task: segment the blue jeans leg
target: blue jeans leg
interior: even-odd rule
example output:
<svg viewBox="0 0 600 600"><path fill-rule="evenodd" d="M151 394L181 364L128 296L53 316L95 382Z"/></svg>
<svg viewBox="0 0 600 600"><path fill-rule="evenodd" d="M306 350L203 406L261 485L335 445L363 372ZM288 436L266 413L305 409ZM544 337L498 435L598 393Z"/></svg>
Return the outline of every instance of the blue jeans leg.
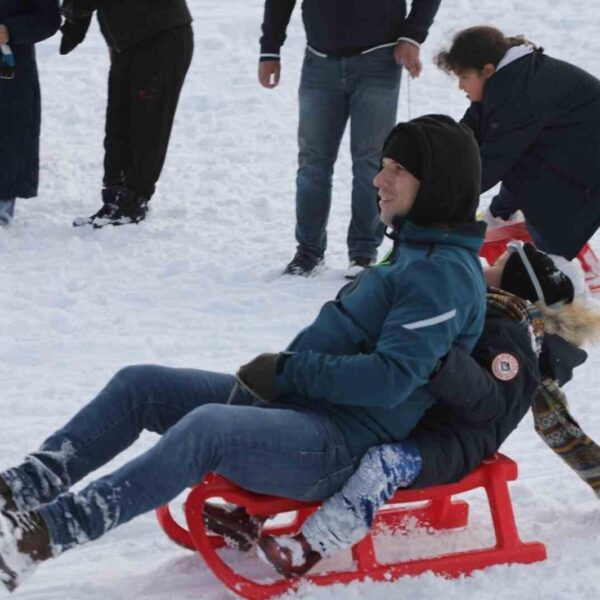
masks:
<svg viewBox="0 0 600 600"><path fill-rule="evenodd" d="M408 440L395 444L391 444L374 447L368 450L363 457L357 470L346 482L341 490L325 501L320 509L312 515L303 525L302 532L311 546L325 556L329 556L354 544L367 534L373 522L375 514L393 495L397 489L410 486L419 474L421 467L421 456L416 445Z"/></svg>
<svg viewBox="0 0 600 600"><path fill-rule="evenodd" d="M188 369L174 369L150 365L127 367L119 371L96 397L76 414L67 424L44 441L39 450L28 455L21 465L0 474L11 489L18 509L29 510L50 502L88 474L106 463L133 443L144 429L162 434L192 410L207 402L226 402L235 380L233 376Z"/></svg>
<svg viewBox="0 0 600 600"><path fill-rule="evenodd" d="M338 428L328 419L314 412L273 405L250 406L226 404L234 382L233 376L201 371L151 367L129 367L120 372L99 395L59 432L44 443L44 452L36 453L38 462L32 470L30 462L4 473L12 490L35 487L34 482L53 487L52 493L46 490L47 498L106 461L132 442L143 428L164 434L156 445L114 472L93 482L78 493L64 493L37 509L48 527L55 552L59 553L73 546L99 537L109 530L169 501L212 471L222 474L249 490L307 500L327 497L338 489L354 469L354 461ZM50 447L58 449L52 458Z"/></svg>
<svg viewBox="0 0 600 600"><path fill-rule="evenodd" d="M307 50L303 64L299 92L299 124L298 128L299 162L296 183L296 236L298 247L315 256L323 257L327 244L326 229L330 207L333 169L348 116L348 101L344 86L343 65L341 61L319 57Z"/></svg>
<svg viewBox="0 0 600 600"><path fill-rule="evenodd" d="M372 181L380 168L381 155L385 139L394 126L396 121L402 67L395 62L391 48L384 48L348 59L348 67L353 80L353 85L350 96L350 118L351 152L353 165L352 216L347 235L347 240L350 259L358 257L367 257L375 259L384 234L384 225L380 222L377 204L377 193Z"/></svg>

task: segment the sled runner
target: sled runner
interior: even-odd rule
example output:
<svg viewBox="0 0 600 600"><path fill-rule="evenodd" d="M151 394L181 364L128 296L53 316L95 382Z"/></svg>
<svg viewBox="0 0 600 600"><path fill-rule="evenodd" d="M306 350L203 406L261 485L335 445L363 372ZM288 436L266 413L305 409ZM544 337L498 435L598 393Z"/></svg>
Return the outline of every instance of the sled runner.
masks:
<svg viewBox="0 0 600 600"><path fill-rule="evenodd" d="M521 240L529 243L531 239L524 222L519 222L514 224L488 229L484 243L480 255L485 258L490 266L506 249L506 244L512 240ZM586 243L581 250L577 257L584 271L586 284L590 293L596 297L600 297L600 261L588 243Z"/></svg>
<svg viewBox="0 0 600 600"><path fill-rule="evenodd" d="M459 482L415 490L399 490L390 501L378 514L370 534L351 548L355 567L350 570L309 574L301 580L279 578L269 583L259 583L236 573L215 551L224 545L223 539L209 534L204 527L203 508L206 501L216 497L245 508L250 515L273 515L293 511L297 514L292 524L268 526L263 530L271 535L295 534L306 518L319 506L319 502L302 502L247 492L219 475L210 475L201 483L192 488L185 503L186 529L175 522L167 505L157 510L158 520L169 537L177 543L200 554L209 568L236 594L249 599L264 599L274 597L298 586L300 581L306 580L319 585L327 585L368 579L375 581L392 581L406 575L416 575L429 571L448 577L456 577L491 565L513 563L530 563L546 559L545 545L538 543L524 543L519 539L507 483L517 478L517 464L503 454L496 454ZM402 544L401 533L407 519L434 530L452 529L467 526L469 505L464 501L454 501L451 496L480 487L484 487L489 503L496 542L492 547L452 553L432 557L388 563L378 562L372 537L383 525L397 535ZM425 505L417 507L403 507L399 504L427 501Z"/></svg>

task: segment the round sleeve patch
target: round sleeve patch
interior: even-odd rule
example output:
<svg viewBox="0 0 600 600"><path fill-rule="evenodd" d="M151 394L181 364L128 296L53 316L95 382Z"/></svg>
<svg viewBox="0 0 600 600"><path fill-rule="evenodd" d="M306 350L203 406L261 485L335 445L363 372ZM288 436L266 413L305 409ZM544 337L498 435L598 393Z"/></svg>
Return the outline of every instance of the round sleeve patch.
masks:
<svg viewBox="0 0 600 600"><path fill-rule="evenodd" d="M494 376L501 381L509 381L516 377L519 371L519 362L514 355L507 353L500 353L492 361L491 369Z"/></svg>

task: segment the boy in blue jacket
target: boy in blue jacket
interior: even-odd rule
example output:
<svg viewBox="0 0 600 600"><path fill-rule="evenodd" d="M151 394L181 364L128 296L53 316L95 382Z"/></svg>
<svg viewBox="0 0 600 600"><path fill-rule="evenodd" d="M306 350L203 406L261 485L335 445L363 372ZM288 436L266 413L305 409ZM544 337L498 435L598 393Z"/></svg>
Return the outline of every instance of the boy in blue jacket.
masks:
<svg viewBox="0 0 600 600"><path fill-rule="evenodd" d="M532 238L539 249L572 260L600 226L600 80L573 65L544 54L542 49L521 38L506 37L494 27L478 26L460 31L454 38L450 48L438 54L436 61L440 68L457 76L461 88L472 103L461 121L472 129L480 145L482 165L482 193L502 181L500 192L491 202L486 219L489 225L498 220L507 220L518 210L522 211Z"/></svg>
<svg viewBox="0 0 600 600"><path fill-rule="evenodd" d="M366 451L358 469L338 492L305 522L300 533L293 538L262 536L258 541L262 556L285 576L303 575L323 557L332 555L358 541L366 535L379 508L400 488L418 488L458 481L496 451L528 411L534 399L562 395L558 387L570 380L573 368L585 361L587 354L578 347L585 339L597 336L600 331L600 314L573 302L574 288L569 278L556 267L550 257L521 242L513 242L508 253L485 272L488 287L486 321L482 335L471 355L458 348L453 348L434 371L427 386L439 402L429 410L407 439L397 444L374 447ZM249 517L242 508L206 505L205 520L209 529L222 535L240 549L247 550L258 537L263 521L256 517Z"/></svg>
<svg viewBox="0 0 600 600"><path fill-rule="evenodd" d="M394 251L386 264L369 269L324 306L313 323L300 332L284 353L261 355L238 370L239 388L233 375L155 366L133 366L120 370L99 395L19 465L0 473L0 494L5 508L0 513L0 580L13 589L32 565L99 536L134 517L166 503L213 471L250 490L298 499L323 499L334 493L354 471L362 455L370 446L403 440L435 400L425 385L438 360L454 345L470 353L481 332L485 313L485 287L478 255L486 225L475 222L480 177L478 149L470 129L443 115L429 115L396 126L383 148L383 168L376 178L382 220L393 229ZM159 442L147 452L74 494L68 491L73 484L133 443L143 428L163 434Z"/></svg>

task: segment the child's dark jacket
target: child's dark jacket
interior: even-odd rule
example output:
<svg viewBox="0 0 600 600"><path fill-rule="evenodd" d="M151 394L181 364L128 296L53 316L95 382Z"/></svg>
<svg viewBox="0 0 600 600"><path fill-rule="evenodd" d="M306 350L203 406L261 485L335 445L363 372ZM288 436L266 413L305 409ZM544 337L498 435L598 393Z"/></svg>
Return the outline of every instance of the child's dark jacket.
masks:
<svg viewBox="0 0 600 600"><path fill-rule="evenodd" d="M562 385L571 378L573 369L586 359L586 353L556 335L545 335L539 359L534 349L529 328L496 310L488 308L483 332L471 356L457 347L452 350L442 368L429 383L428 388L440 401L427 412L411 436L417 443L423 459L421 472L412 487L423 487L458 481L497 451L503 442L516 427L531 406L540 385L541 375L555 379Z"/></svg>
<svg viewBox="0 0 600 600"><path fill-rule="evenodd" d="M481 147L482 167L482 192L502 181L527 219L543 238L545 250L572 259L600 225L600 80L575 66L535 51L499 69L486 84L483 101L472 104L462 121L472 128Z"/></svg>

